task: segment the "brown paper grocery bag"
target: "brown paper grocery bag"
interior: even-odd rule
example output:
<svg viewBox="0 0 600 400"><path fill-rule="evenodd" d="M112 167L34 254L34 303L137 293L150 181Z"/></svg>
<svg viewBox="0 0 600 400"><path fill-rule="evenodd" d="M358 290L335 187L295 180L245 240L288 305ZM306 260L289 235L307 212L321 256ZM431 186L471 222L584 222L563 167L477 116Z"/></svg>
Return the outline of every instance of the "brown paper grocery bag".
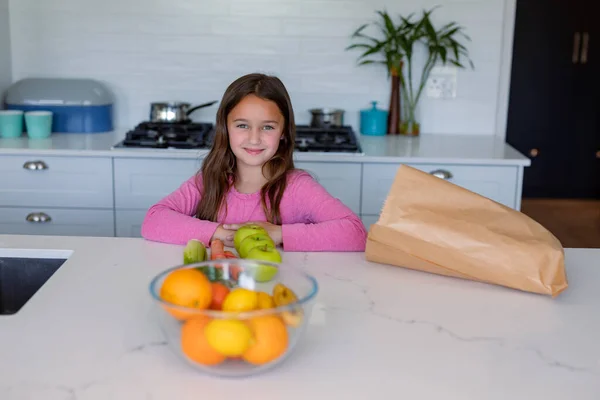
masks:
<svg viewBox="0 0 600 400"><path fill-rule="evenodd" d="M564 249L555 236L538 223L522 213L444 180L403 164L398 171L378 221L370 227L366 249L366 260L444 275L495 284L525 291L556 296L568 287L564 263Z"/></svg>

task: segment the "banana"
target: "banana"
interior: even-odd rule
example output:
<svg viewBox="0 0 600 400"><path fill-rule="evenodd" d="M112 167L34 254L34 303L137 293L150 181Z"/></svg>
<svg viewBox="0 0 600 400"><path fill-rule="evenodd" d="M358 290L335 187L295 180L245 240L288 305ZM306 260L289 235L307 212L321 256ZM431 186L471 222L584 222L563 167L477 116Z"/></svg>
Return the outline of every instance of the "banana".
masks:
<svg viewBox="0 0 600 400"><path fill-rule="evenodd" d="M295 302L298 300L297 297L293 291L281 283L277 283L273 289L273 300L276 306L281 306L290 304ZM282 318L286 324L293 327L297 327L301 324L303 316L303 310L300 308L290 311L285 311L280 314Z"/></svg>

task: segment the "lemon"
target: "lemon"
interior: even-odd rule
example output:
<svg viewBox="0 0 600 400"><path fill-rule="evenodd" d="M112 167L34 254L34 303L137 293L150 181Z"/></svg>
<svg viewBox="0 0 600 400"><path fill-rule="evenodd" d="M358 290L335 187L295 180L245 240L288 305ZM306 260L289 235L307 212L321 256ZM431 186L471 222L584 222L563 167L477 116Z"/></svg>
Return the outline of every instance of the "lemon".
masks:
<svg viewBox="0 0 600 400"><path fill-rule="evenodd" d="M208 323L204 331L207 342L216 351L223 355L231 357L242 356L253 343L252 332L248 325L241 321L237 320L223 320L215 319Z"/></svg>
<svg viewBox="0 0 600 400"><path fill-rule="evenodd" d="M268 293L264 292L258 292L258 308L261 309L267 309L274 308L275 304L273 299Z"/></svg>
<svg viewBox="0 0 600 400"><path fill-rule="evenodd" d="M254 310L258 308L258 293L248 289L238 287L230 291L230 293L226 296L224 301L222 305L222 310L229 312L241 312Z"/></svg>

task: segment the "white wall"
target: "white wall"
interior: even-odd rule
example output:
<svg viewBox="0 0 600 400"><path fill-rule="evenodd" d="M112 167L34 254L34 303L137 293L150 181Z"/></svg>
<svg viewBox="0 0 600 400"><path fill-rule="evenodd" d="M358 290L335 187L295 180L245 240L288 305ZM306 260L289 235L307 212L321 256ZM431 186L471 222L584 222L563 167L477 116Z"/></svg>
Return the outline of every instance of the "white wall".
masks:
<svg viewBox="0 0 600 400"><path fill-rule="evenodd" d="M8 0L0 0L0 108L2 108L2 101L4 90L10 85L12 76L11 71L11 56L10 39L9 16L9 5Z"/></svg>
<svg viewBox="0 0 600 400"><path fill-rule="evenodd" d="M129 128L148 117L149 105L152 101L177 100L197 103L220 99L227 85L238 76L255 70L278 74L290 90L298 122L308 124L310 116L307 110L313 107L341 107L347 111L346 122L358 127L358 110L368 107L371 100L377 100L386 108L389 97L389 83L382 67L356 67L356 53L343 51L349 43L349 36L358 26L375 18L375 10L385 7L392 13L410 13L439 4L444 5L433 14L439 25L453 20L465 26L472 40L469 46L476 70L458 71L458 98L447 100L423 98L419 113L424 133L494 134L502 115L497 115L505 88L500 78L503 52L505 0L322 0L44 0L10 0L13 80L33 76L90 77L105 81L117 95L117 126ZM195 112L194 119L212 121L216 110L215 106Z"/></svg>

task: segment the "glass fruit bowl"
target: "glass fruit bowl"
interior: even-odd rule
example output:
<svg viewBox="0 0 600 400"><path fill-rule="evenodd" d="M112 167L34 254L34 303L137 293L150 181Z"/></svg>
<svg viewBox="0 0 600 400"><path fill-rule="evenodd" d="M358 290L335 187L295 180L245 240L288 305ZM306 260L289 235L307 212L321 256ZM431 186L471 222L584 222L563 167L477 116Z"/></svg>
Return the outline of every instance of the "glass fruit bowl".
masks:
<svg viewBox="0 0 600 400"><path fill-rule="evenodd" d="M157 308L159 323L166 337L169 347L181 358L195 368L212 375L224 377L239 377L253 375L273 368L289 356L306 329L318 290L316 279L300 270L286 265L249 259L221 259L178 266L165 270L152 279L149 289Z"/></svg>

